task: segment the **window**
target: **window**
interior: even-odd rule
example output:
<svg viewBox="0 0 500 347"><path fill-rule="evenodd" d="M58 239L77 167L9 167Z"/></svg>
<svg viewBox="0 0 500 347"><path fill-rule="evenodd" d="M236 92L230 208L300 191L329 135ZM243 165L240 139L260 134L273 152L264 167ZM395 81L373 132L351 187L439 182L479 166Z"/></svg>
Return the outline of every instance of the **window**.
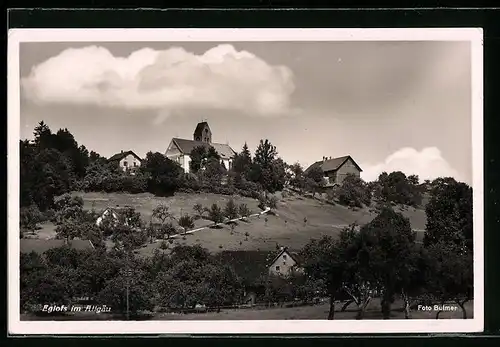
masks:
<svg viewBox="0 0 500 347"><path fill-rule="evenodd" d="M126 168L128 166L128 162L126 161L124 161L123 164Z"/></svg>
<svg viewBox="0 0 500 347"><path fill-rule="evenodd" d="M133 165L135 167L137 167L137 162L134 162Z"/></svg>
<svg viewBox="0 0 500 347"><path fill-rule="evenodd" d="M280 266L276 266L275 269L276 271L280 271Z"/></svg>
<svg viewBox="0 0 500 347"><path fill-rule="evenodd" d="M285 255L283 255L283 259L286 260L287 258L287 256Z"/></svg>

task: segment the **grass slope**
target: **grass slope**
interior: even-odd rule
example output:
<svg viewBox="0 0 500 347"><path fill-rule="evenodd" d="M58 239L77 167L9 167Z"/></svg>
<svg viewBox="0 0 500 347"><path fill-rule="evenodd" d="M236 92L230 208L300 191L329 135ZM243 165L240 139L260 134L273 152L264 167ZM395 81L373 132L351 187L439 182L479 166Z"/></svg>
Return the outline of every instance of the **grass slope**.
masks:
<svg viewBox="0 0 500 347"><path fill-rule="evenodd" d="M279 201L276 215L261 216L252 218L247 222L239 221L232 234L229 226L225 226L219 229L208 228L183 237L175 238L175 243L190 245L200 244L212 252L227 250L274 250L277 244L287 246L292 249L300 249L312 238L319 238L324 235L336 236L344 226L352 223L365 224L376 216L376 212L369 209L360 209L355 211L339 205L331 205L314 199L294 196L289 196ZM154 207L161 203L166 204L173 215L178 217L186 213L194 215L193 207L197 202L206 207L216 203L223 208L229 198L228 196L212 194L194 194L178 193L171 197L156 197L150 194L102 193L84 193L78 192L73 194L83 197L84 203L84 208L101 211L108 207L121 206L127 205L135 208L141 215L145 222L149 221ZM421 209L409 208L401 212L409 218L414 229L425 229L425 212ZM250 198L234 196L235 203L245 203L253 213L259 212L258 201ZM161 244L157 242L152 244L148 244L139 251L141 255L149 255ZM43 226L40 232L45 237L54 229L52 225L48 224ZM195 222L195 228L210 225L210 221L200 219ZM418 238L422 238L423 233L419 233ZM306 217L308 222L303 223Z"/></svg>

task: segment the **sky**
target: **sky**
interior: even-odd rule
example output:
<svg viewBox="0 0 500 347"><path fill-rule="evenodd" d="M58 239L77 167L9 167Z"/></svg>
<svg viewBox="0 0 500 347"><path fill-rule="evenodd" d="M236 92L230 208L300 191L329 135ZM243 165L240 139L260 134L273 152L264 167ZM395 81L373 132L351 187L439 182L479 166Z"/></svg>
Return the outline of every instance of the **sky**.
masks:
<svg viewBox="0 0 500 347"><path fill-rule="evenodd" d="M287 163L299 162L305 167L323 158L349 155L363 168L362 177L368 181L376 179L381 172L404 171L407 175L418 174L421 180L449 176L468 183L472 181L471 90L471 55L469 42L408 41L390 42L348 42L67 42L21 43L20 50L21 106L20 113L21 138L32 138L34 126L42 120L53 130L67 128L81 145L108 157L122 150L132 150L141 157L149 151L165 152L172 137L191 138L198 121L209 121L214 142L227 143L238 152L246 141L253 152L261 139L269 139Z"/></svg>

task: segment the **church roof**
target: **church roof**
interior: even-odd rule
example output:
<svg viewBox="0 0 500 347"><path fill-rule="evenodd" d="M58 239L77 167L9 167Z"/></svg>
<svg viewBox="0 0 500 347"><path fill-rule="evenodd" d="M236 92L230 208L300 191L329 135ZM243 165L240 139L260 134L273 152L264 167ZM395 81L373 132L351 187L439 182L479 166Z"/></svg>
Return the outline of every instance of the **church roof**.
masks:
<svg viewBox="0 0 500 347"><path fill-rule="evenodd" d="M228 159L233 157L236 153L228 144L212 143L208 143L204 142L178 138L173 138L172 140L174 143L183 154L190 154L194 148L201 146L208 148L210 146L214 148L221 157L223 159Z"/></svg>
<svg viewBox="0 0 500 347"><path fill-rule="evenodd" d="M207 122L202 122L198 123L194 132L194 136L202 136L202 132L205 127L206 127L210 128Z"/></svg>

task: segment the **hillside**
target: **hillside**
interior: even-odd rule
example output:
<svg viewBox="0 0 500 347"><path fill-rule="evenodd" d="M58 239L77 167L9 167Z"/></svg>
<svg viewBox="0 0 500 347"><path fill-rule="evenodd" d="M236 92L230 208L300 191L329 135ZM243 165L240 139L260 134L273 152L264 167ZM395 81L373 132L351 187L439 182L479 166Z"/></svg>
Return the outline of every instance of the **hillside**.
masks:
<svg viewBox="0 0 500 347"><path fill-rule="evenodd" d="M265 215L253 217L246 222L242 221L238 222L232 235L229 226L225 225L220 228L206 228L195 232L184 237L176 237L173 243L189 245L200 244L212 252L216 252L224 250L274 250L277 244L286 246L292 249L300 249L312 238L319 238L324 235L337 235L342 228L352 223L365 224L377 215L373 209L352 210L343 206L324 203L315 199L296 196L290 196L283 198L279 195L280 199L275 215ZM216 202L222 208L230 197L225 195L207 194L194 194L178 193L171 197L157 197L147 193L139 194L113 193L86 193L76 192L72 194L83 197L85 209L101 211L108 207L122 206L130 206L135 208L141 215L145 223L150 221L153 208L161 203L169 206L169 211L176 217L186 214L195 214L193 207L197 202L207 207ZM423 209L406 208L402 213L409 218L413 229L424 230L426 217ZM246 203L252 213L260 212L257 200L235 195L234 199L237 204ZM55 238L54 224L45 222L37 233L39 238ZM149 255L160 245L160 241L145 245L139 252L144 255ZM209 226L211 222L204 219L197 219L195 223L195 228ZM424 233L420 231L417 236L420 241Z"/></svg>
<svg viewBox="0 0 500 347"><path fill-rule="evenodd" d="M212 252L216 252L224 250L274 250L277 244L287 246L293 249L300 249L312 238L318 238L324 235L336 235L345 226L355 222L359 224L367 223L376 216L375 212L368 209L362 209L355 211L342 206L323 203L315 199L293 196L289 196L279 200L277 214L250 218L247 222L239 221L232 234L229 226L225 225L219 229L206 228L195 232L184 237L176 237L174 243L187 245L200 244ZM83 197L84 203L84 208L100 211L107 207L122 206L130 206L135 208L141 215L145 223L150 220L153 208L161 203L168 205L171 213L176 217L186 213L194 214L193 207L197 202L207 207L214 203L218 203L222 208L229 199L228 196L212 194L194 194L178 193L171 197L156 197L150 194L100 193L78 193L73 194ZM413 228L421 230L425 228L425 212L421 209L408 208L403 214L409 218ZM234 196L235 203L246 203L253 213L260 212L257 200L244 197ZM138 252L143 255L149 255L160 245L159 241L152 244L149 243ZM45 236L54 229L52 225L47 224L39 233ZM200 219L195 222L197 228L210 225L210 221ZM421 239L423 233L421 231L418 238ZM308 222L303 223L306 217Z"/></svg>

